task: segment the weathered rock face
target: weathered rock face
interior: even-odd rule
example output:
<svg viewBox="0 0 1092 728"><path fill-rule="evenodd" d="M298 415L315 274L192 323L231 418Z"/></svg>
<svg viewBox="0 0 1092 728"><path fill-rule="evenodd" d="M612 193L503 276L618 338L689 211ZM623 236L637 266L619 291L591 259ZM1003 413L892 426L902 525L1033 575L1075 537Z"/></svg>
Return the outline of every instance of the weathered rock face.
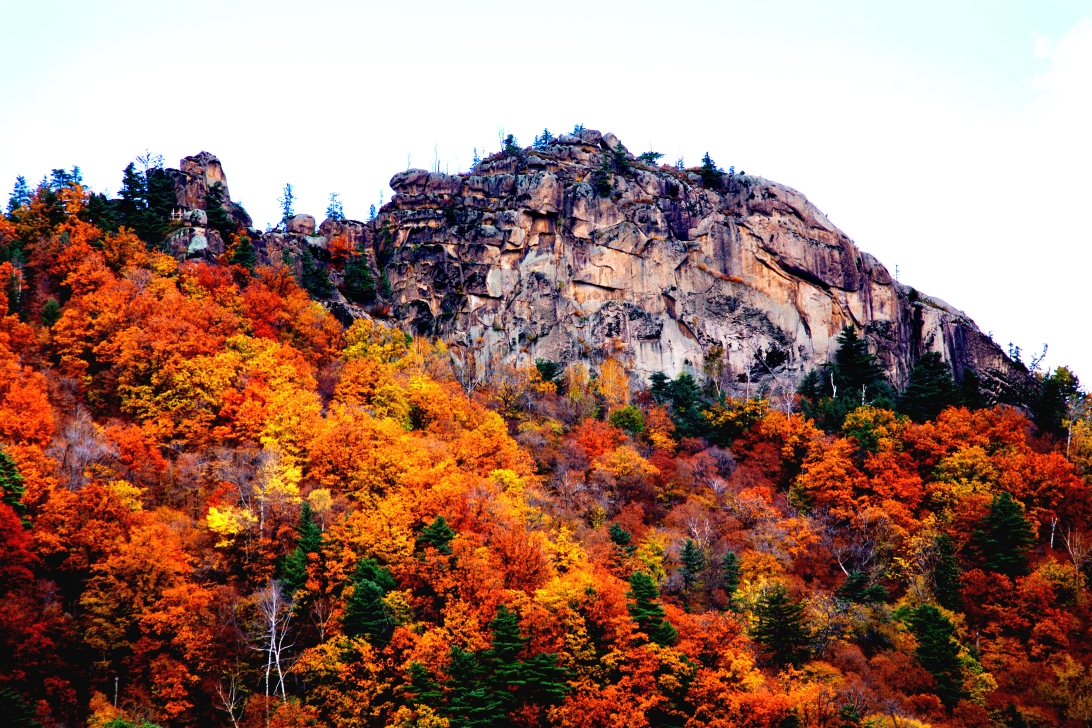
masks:
<svg viewBox="0 0 1092 728"><path fill-rule="evenodd" d="M546 359L563 363L585 361L594 371L607 355L621 358L639 380L655 372L700 371L719 356L729 375L792 384L808 370L832 358L838 333L848 324L865 333L896 386L903 386L916 359L929 350L941 352L959 379L969 367L998 398L1027 378L963 312L895 281L884 266L853 243L799 192L759 177L652 166L634 158L614 135L585 130L542 147L489 157L467 174L449 175L411 169L394 175L390 183L396 194L373 221L325 220L316 231L311 215L296 215L280 231L250 231L256 252L265 263L291 262L300 273L300 255L306 250L340 290L344 266L331 264L329 242L341 238L338 250L365 254L378 284L372 301L352 303L338 289L325 305L344 321L371 314L414 333L444 338L468 377L486 378L498 365ZM205 214L188 213L174 248L179 257L223 255L224 241L204 227ZM195 201L212 179L227 184L217 159L204 152L181 163L188 180L179 199Z"/></svg>
<svg viewBox="0 0 1092 728"><path fill-rule="evenodd" d="M859 249L799 192L759 177L732 174L707 175L641 164L612 136L589 130L564 136L548 146L487 159L463 176L409 170L395 175L390 184L397 194L368 230L377 260L385 263L394 320L417 333L439 336L482 375L497 362L586 361L594 368L610 352L625 359L638 376L700 369L720 346L732 373L792 378L832 357L840 329L849 324L866 333L897 386L904 384L915 360L930 349L941 352L959 378L969 366L996 392L1021 375L1004 354L963 312L896 282L882 264Z"/></svg>
<svg viewBox="0 0 1092 728"><path fill-rule="evenodd" d="M182 213L192 210L205 209L208 191L216 184L220 185L225 207L234 220L241 226L249 228L253 223L250 217L242 207L230 201L227 179L219 160L212 154L202 151L198 155L187 157L181 160L179 169L171 169L165 170L174 183L176 205Z"/></svg>

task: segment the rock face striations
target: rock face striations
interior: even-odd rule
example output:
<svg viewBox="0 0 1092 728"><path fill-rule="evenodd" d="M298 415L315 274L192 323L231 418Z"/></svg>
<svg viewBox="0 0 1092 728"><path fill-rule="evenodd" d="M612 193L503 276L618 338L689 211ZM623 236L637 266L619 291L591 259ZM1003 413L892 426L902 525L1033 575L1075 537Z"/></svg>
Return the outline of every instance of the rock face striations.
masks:
<svg viewBox="0 0 1092 728"><path fill-rule="evenodd" d="M288 251L308 250L321 263L330 240L340 235L367 256L378 283L374 300L356 307L336 291L329 305L340 316L382 315L412 333L441 337L467 371L482 377L501 363L585 361L593 369L609 354L623 360L638 377L700 369L716 355L734 375L791 380L832 357L839 331L849 324L865 334L896 386L903 386L916 359L927 351L940 351L958 380L969 367L978 373L984 386L996 395L1025 375L963 312L895 281L883 265L862 251L799 192L759 177L707 169L683 170L641 162L612 135L586 130L531 148L500 153L480 162L467 174L450 175L410 169L391 178L395 196L369 223L326 220L316 233L313 218L291 220L284 231L254 235L259 254L274 262Z"/></svg>

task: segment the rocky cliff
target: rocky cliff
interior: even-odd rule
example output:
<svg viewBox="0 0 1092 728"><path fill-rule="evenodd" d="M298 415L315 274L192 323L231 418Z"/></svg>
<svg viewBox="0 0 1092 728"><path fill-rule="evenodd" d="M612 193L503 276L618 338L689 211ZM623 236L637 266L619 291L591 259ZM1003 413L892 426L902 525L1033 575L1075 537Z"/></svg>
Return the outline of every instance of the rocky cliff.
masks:
<svg viewBox="0 0 1092 728"><path fill-rule="evenodd" d="M375 299L354 306L338 290L327 304L342 317L373 315L414 332L443 338L466 370L481 377L500 364L547 359L560 362L586 361L593 370L609 354L622 359L639 378L657 372L701 371L713 356L721 356L732 377L789 382L831 357L841 328L853 325L867 337L897 386L904 384L916 359L927 351L940 351L958 380L971 367L997 397L1025 375L967 315L944 302L896 282L881 263L861 250L799 192L757 176L654 165L634 157L613 135L587 130L532 148L503 152L481 161L467 174L449 175L412 169L396 174L389 183L396 194L369 223L327 220L317 229L311 216L297 216L280 231L254 234L260 255L272 262L308 250L320 265L329 260L328 243L339 236L367 255L379 284ZM334 284L342 283L337 265L329 268Z"/></svg>

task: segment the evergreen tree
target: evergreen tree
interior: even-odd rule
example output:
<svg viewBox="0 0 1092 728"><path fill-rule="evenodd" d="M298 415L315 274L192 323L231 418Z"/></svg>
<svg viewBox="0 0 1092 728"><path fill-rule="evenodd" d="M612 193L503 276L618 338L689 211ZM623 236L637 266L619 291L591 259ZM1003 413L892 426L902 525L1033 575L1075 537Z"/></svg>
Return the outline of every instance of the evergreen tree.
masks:
<svg viewBox="0 0 1092 728"><path fill-rule="evenodd" d="M230 215L224 207L224 197L223 188L221 182L215 182L208 188L205 198L205 202L208 227L217 231L225 238L235 230L235 225Z"/></svg>
<svg viewBox="0 0 1092 728"><path fill-rule="evenodd" d="M104 231L111 232L117 230L119 225L115 210L114 201L107 199L106 194L96 193L89 195L87 211L88 222L98 227Z"/></svg>
<svg viewBox="0 0 1092 728"><path fill-rule="evenodd" d="M556 362L542 359L535 359L535 366L544 382L553 382L560 393L563 382L564 367Z"/></svg>
<svg viewBox="0 0 1092 728"><path fill-rule="evenodd" d="M595 169L591 176L591 183L597 194L601 197L608 197L613 189L613 180L610 162L608 156L604 154L600 166Z"/></svg>
<svg viewBox="0 0 1092 728"><path fill-rule="evenodd" d="M366 255L359 253L349 258L345 266L344 285L344 293L348 299L357 303L365 303L375 299L377 287L375 279Z"/></svg>
<svg viewBox="0 0 1092 728"><path fill-rule="evenodd" d="M381 646L385 644L394 625L383 599L388 592L397 588L397 584L387 568L380 566L373 558L365 558L359 562L353 580L353 594L348 598L343 623L344 633L350 637L363 636L374 645Z"/></svg>
<svg viewBox="0 0 1092 728"><path fill-rule="evenodd" d="M237 236L236 241L231 257L231 263L242 267L253 272L258 260L257 255L249 234L244 231L240 231Z"/></svg>
<svg viewBox="0 0 1092 728"><path fill-rule="evenodd" d="M277 200L282 213L281 225L283 228L294 215L294 194L292 184L286 184L281 196Z"/></svg>
<svg viewBox="0 0 1092 728"><path fill-rule="evenodd" d="M908 384L899 399L898 410L916 422L920 423L935 419L939 413L947 407L957 405L960 399L959 393L952 378L950 368L938 352L927 352L915 363Z"/></svg>
<svg viewBox="0 0 1092 728"><path fill-rule="evenodd" d="M635 571L630 578L630 590L626 595L634 601L626 604L631 617L637 622L642 632L646 634L651 641L662 646L669 646L677 640L678 635L677 631L666 618L665 612L659 602L659 589L651 576L641 571Z"/></svg>
<svg viewBox="0 0 1092 728"><path fill-rule="evenodd" d="M290 595L305 586L308 577L307 568L309 561L308 555L320 553L323 541L323 535L321 530L314 520L312 510L309 504L304 502L302 506L299 521L296 528L298 535L296 547L286 555L281 565L281 581L286 593Z"/></svg>
<svg viewBox="0 0 1092 728"><path fill-rule="evenodd" d="M326 213L327 218L334 221L343 221L345 218L343 209L343 205L337 193L331 193L329 197L329 201Z"/></svg>
<svg viewBox="0 0 1092 728"><path fill-rule="evenodd" d="M61 307L56 298L49 298L43 306L40 318L41 322L45 327L50 328L59 320L62 314Z"/></svg>
<svg viewBox="0 0 1092 728"><path fill-rule="evenodd" d="M451 690L446 713L449 719L451 728L489 728L502 725L505 715L501 697L493 694L483 680L484 674L477 655L453 646L450 653L451 661L448 671L451 676L445 685Z"/></svg>
<svg viewBox="0 0 1092 728"><path fill-rule="evenodd" d="M693 376L687 372L682 372L673 380L668 380L662 372L656 372L650 376L650 392L655 400L662 404L670 404L672 420L680 437L703 437L709 432L709 424L702 412L709 406Z"/></svg>
<svg viewBox="0 0 1092 728"><path fill-rule="evenodd" d="M449 526L443 516L438 516L433 522L424 527L416 542L418 546L432 545L440 554L451 554L451 548L450 543L458 533Z"/></svg>
<svg viewBox="0 0 1092 728"><path fill-rule="evenodd" d="M987 402L981 387L980 379L977 374L973 369L967 368L963 371L963 376L959 384L958 393L958 404L972 410L983 408L987 406Z"/></svg>
<svg viewBox="0 0 1092 728"><path fill-rule="evenodd" d="M1072 399L1083 395L1078 377L1067 367L1058 367L1042 379L1040 395L1037 402L1033 402L1031 407L1036 425L1042 431L1061 437L1065 431L1062 421L1066 419L1068 404Z"/></svg>
<svg viewBox="0 0 1092 728"><path fill-rule="evenodd" d="M0 501L12 508L15 513L22 518L24 525L30 525L24 516L26 507L22 500L26 490L24 479L18 470L14 461L0 448Z"/></svg>
<svg viewBox="0 0 1092 728"><path fill-rule="evenodd" d="M0 688L0 713L3 717L4 723L11 728L42 728L42 724L36 720L36 713L27 704L23 697L9 687Z"/></svg>
<svg viewBox="0 0 1092 728"><path fill-rule="evenodd" d="M911 630L918 642L915 655L922 667L933 675L936 685L936 694L946 706L951 707L955 705L962 695L962 684L959 657L959 646L953 639L954 629L950 621L933 605L926 604L918 607L911 615L909 621Z"/></svg>
<svg viewBox="0 0 1092 728"><path fill-rule="evenodd" d="M414 704L427 706L435 710L439 707L443 697L443 692L441 686L437 684L433 675L419 662L412 662L409 669L410 679L406 690L412 694Z"/></svg>
<svg viewBox="0 0 1092 728"><path fill-rule="evenodd" d="M21 175L17 176L15 184L7 205L7 213L10 216L20 207L29 205L31 198L31 191L25 177Z"/></svg>
<svg viewBox="0 0 1092 728"><path fill-rule="evenodd" d="M867 341L860 338L853 326L845 326L837 338L839 347L835 355L834 370L835 379L839 386L852 396L860 398L862 389L865 389L865 397L869 396L867 390L885 381L884 372L876 356L869 352Z"/></svg>
<svg viewBox="0 0 1092 728"><path fill-rule="evenodd" d="M334 291L325 268L318 266L309 249L305 246L301 258L301 270L302 284L312 297L318 299L325 299L330 297Z"/></svg>
<svg viewBox="0 0 1092 728"><path fill-rule="evenodd" d="M503 141L503 150L506 155L517 155L522 152L522 148L519 146L518 141L512 134L508 134Z"/></svg>
<svg viewBox="0 0 1092 728"><path fill-rule="evenodd" d="M721 564L722 584L730 602L734 597L739 587L741 575L741 570L739 558L734 551L729 551L724 554Z"/></svg>
<svg viewBox="0 0 1092 728"><path fill-rule="evenodd" d="M941 533L936 540L938 555L937 562L932 572L933 580L933 593L938 603L943 607L952 611L958 611L962 609L960 572L952 540L949 535Z"/></svg>
<svg viewBox="0 0 1092 728"><path fill-rule="evenodd" d="M624 548L630 545L632 537L630 533L623 527L619 523L615 522L609 527L608 532L612 542L616 545Z"/></svg>
<svg viewBox="0 0 1092 728"><path fill-rule="evenodd" d="M708 187L713 187L718 185L723 175L711 158L707 151L702 159L700 174L703 184Z"/></svg>
<svg viewBox="0 0 1092 728"><path fill-rule="evenodd" d="M699 590L701 586L701 577L707 567L707 560L705 554L692 539L686 539L680 557L680 573L683 579L685 590L687 594L687 608L689 609L689 602L694 591Z"/></svg>
<svg viewBox="0 0 1092 728"><path fill-rule="evenodd" d="M802 406L805 415L829 432L834 432L841 428L847 414L863 404L871 404L878 407L894 408L893 392L876 357L869 352L867 342L859 337L851 326L846 326L838 336L839 347L833 360L810 372L803 378L797 390L803 399Z"/></svg>
<svg viewBox="0 0 1092 728"><path fill-rule="evenodd" d="M982 528L976 535L985 559L985 565L988 570L1014 577L1028 574L1027 552L1034 541L1034 531L1025 516L1021 504L1012 498L1011 494L1003 492L993 497L989 514L983 519Z"/></svg>
<svg viewBox="0 0 1092 728"><path fill-rule="evenodd" d="M867 604L885 601L887 597L887 592L882 585L870 584L868 575L862 572L855 572L849 574L838 591L838 595L842 598L853 603Z"/></svg>
<svg viewBox="0 0 1092 728"><path fill-rule="evenodd" d="M115 206L116 214L121 225L134 229L141 225L141 215L147 210L147 183L144 175L137 170L135 163L130 162L123 171L123 177Z"/></svg>
<svg viewBox="0 0 1092 728"><path fill-rule="evenodd" d="M452 726L497 727L509 725L507 715L523 704L554 704L562 701L568 691L566 670L558 666L556 653L539 654L525 660L519 658L528 640L520 635L517 615L501 605L489 626L492 632L492 648L479 653L469 653L453 647L451 652L452 662L449 672L453 677L448 683L451 693L446 713L450 718ZM428 686L425 682L419 691L428 692Z"/></svg>
<svg viewBox="0 0 1092 728"><path fill-rule="evenodd" d="M792 598L784 585L779 584L766 590L759 598L754 610L756 621L751 633L754 640L763 646L774 664L799 666L808 652L809 634L804 623L804 605Z"/></svg>

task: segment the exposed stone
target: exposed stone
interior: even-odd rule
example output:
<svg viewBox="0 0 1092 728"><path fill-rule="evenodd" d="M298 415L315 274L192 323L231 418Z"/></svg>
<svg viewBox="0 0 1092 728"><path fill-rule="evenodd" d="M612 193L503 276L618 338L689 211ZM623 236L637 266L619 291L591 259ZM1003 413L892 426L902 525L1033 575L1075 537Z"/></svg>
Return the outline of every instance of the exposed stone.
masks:
<svg viewBox="0 0 1092 728"><path fill-rule="evenodd" d="M461 360L475 362L481 374L502 361L528 363L540 358L567 363L584 358L594 367L610 352L618 352L639 376L699 369L715 346L723 347L727 365L738 375L754 371L758 357L775 349L786 356L777 376L791 380L832 356L840 329L849 324L865 332L896 385L903 385L915 360L927 350L939 350L959 377L967 366L977 370L995 391L1020 374L1004 354L963 312L898 284L876 259L860 250L799 192L759 177L725 173L715 185L706 186L697 171L632 163L627 172L615 171L609 196L600 196L590 182L606 151L622 144L614 135L585 130L530 153L493 155L466 175L438 175L421 170L400 172L390 181L396 195L367 230L378 260L387 260L394 320L404 327L448 340Z"/></svg>
<svg viewBox="0 0 1092 728"><path fill-rule="evenodd" d="M298 275L302 251L310 250L318 265L329 265L328 242L341 235L366 256L380 284L376 300L363 307L348 303L339 290L324 304L342 320L368 315L382 317L412 333L444 338L454 358L482 377L503 363L529 364L540 358L567 364L581 359L595 369L607 355L620 356L639 379L661 370L671 377L686 369L699 372L718 349L730 373L791 383L834 354L840 329L849 324L864 333L897 387L904 385L915 361L926 351L940 351L958 377L973 368L996 396L1027 377L963 312L897 282L873 256L863 252L799 192L760 177L726 173L707 185L698 171L646 165L627 153L628 165L611 173L609 194L601 195L594 176L622 141L594 130L581 130L542 148L486 158L468 174L448 175L413 169L395 174L390 183L396 194L372 221L326 220L317 232L311 215L295 215L283 231L251 234L262 262L292 261ZM192 254L199 228L171 243L180 258ZM336 286L342 282L341 271L332 265L327 272ZM763 366L776 351L774 372Z"/></svg>
<svg viewBox="0 0 1092 728"><path fill-rule="evenodd" d="M286 226L286 232L309 236L315 235L316 224L314 216L306 214L296 214L287 221Z"/></svg>

